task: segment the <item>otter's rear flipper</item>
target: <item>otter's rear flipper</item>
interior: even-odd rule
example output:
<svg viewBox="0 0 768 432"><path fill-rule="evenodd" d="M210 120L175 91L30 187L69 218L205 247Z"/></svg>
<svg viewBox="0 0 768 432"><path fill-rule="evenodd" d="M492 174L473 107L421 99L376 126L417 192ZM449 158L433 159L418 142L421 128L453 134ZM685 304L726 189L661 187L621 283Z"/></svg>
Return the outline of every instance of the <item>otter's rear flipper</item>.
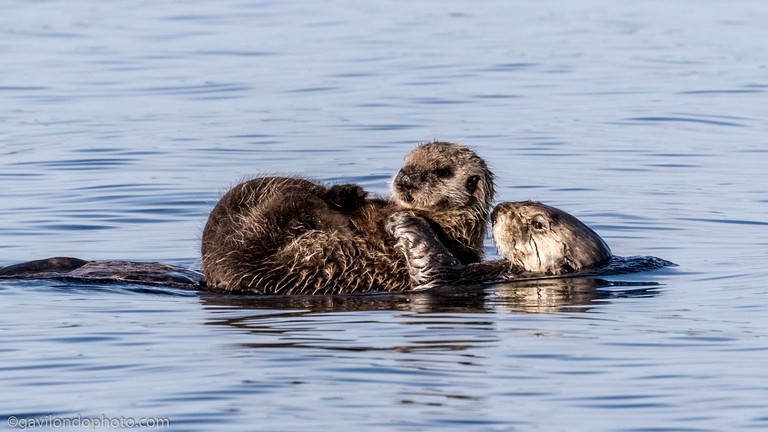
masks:
<svg viewBox="0 0 768 432"><path fill-rule="evenodd" d="M174 265L152 262L110 261L89 261L68 257L55 257L46 259L37 260L0 268L0 279L68 279L82 281L103 282L110 283L119 282L172 285L183 287L192 287L199 286L202 278L199 272Z"/></svg>
<svg viewBox="0 0 768 432"><path fill-rule="evenodd" d="M146 284L155 284L185 286L195 286L200 284L202 277L200 272L169 264L154 262L112 261L92 261L62 276L67 278L111 282L124 282Z"/></svg>
<svg viewBox="0 0 768 432"><path fill-rule="evenodd" d="M83 266L90 261L69 257L53 257L45 259L36 260L0 268L0 277L5 278L30 278L53 277L58 274L67 273Z"/></svg>

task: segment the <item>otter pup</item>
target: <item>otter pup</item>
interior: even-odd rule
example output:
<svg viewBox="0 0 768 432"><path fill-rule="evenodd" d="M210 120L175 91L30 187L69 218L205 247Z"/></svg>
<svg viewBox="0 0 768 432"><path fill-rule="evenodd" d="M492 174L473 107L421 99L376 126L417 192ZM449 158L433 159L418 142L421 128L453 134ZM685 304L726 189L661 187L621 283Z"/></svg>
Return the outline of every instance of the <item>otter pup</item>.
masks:
<svg viewBox="0 0 768 432"><path fill-rule="evenodd" d="M431 229L431 225L417 214L409 212L397 212L390 217L388 228L398 240L397 246L406 254L411 276L416 287L422 289L444 284L465 282L488 283L509 280L562 275L600 266L608 263L612 257L610 249L600 236L572 215L555 208L534 201L500 203L494 210L491 217L493 239L504 259L467 265L458 260Z"/></svg>
<svg viewBox="0 0 768 432"><path fill-rule="evenodd" d="M202 269L207 286L215 289L252 291L268 294L321 294L410 290L412 286L405 258L395 247L395 239L386 229L387 218L395 212L407 210L420 217L439 240L462 265L480 261L482 254L482 242L493 196L493 176L483 160L466 147L447 142L430 142L418 146L404 157L404 165L392 181L392 199L368 198L366 192L356 185L338 185L329 188L300 178L272 177L256 178L237 185L224 195L211 212L202 236Z"/></svg>

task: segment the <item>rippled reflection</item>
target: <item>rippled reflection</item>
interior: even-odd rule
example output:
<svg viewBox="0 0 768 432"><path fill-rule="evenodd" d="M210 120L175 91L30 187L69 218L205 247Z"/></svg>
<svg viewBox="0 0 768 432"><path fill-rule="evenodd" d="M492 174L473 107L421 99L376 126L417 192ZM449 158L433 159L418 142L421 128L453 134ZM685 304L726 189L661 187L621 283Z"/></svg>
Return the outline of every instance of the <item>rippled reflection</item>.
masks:
<svg viewBox="0 0 768 432"><path fill-rule="evenodd" d="M293 314L301 315L318 313L386 310L425 313L455 312L461 313L487 312L497 309L533 313L547 313L563 311L574 312L587 312L594 306L609 303L612 298L651 297L659 294L657 282L614 282L598 278L563 278L512 282L488 287L476 286L458 286L434 289L424 292L388 294L330 296L258 296L202 293L200 297L205 308L212 310L296 310Z"/></svg>

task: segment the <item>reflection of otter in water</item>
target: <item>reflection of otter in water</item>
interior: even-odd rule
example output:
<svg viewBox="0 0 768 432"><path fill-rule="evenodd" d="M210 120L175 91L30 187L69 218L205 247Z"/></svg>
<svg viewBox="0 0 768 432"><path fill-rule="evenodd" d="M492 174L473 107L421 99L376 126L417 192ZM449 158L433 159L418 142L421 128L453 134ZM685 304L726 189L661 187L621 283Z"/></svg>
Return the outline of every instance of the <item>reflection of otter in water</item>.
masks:
<svg viewBox="0 0 768 432"><path fill-rule="evenodd" d="M564 275L604 266L616 258L618 268L624 265L624 272L647 270L675 264L653 257L639 257L632 264L636 267L626 266L626 259L612 256L610 249L600 236L572 215L555 208L536 202L500 203L492 212L493 238L504 259L466 265L455 258L434 233L428 223L416 214L406 211L393 213L387 227L398 239L398 246L406 255L410 272L415 286L421 289L462 282L486 283Z"/></svg>
<svg viewBox="0 0 768 432"><path fill-rule="evenodd" d="M366 193L356 185L339 185L328 188L303 179L275 177L259 178L239 184L226 193L212 211L202 235L202 269L208 287L226 290L245 290L276 294L318 294L409 290L411 283L404 257L395 247L395 241L385 228L388 217L394 212L406 209L422 218L443 245L464 265L481 259L482 242L493 193L493 177L485 162L470 150L455 143L431 142L417 147L405 157L404 165L393 181L393 196L391 200L366 198Z"/></svg>
<svg viewBox="0 0 768 432"><path fill-rule="evenodd" d="M386 295L326 295L322 296L242 295L234 296L219 292L201 293L200 299L205 306L217 310L226 309L246 311L245 316L252 317L248 322L255 323L259 318L247 313L248 310L290 310L289 314L301 315L322 312L342 312L376 310L394 310L424 313L449 312L471 313L487 311L494 308L514 310L528 313L551 312L565 310L577 312L591 308L596 300L607 300L624 297L649 297L658 294L658 282L617 282L591 277L565 278L511 281L498 284L491 289L479 284L468 283L460 286L441 287L436 289L390 293ZM230 314L220 318L229 322Z"/></svg>

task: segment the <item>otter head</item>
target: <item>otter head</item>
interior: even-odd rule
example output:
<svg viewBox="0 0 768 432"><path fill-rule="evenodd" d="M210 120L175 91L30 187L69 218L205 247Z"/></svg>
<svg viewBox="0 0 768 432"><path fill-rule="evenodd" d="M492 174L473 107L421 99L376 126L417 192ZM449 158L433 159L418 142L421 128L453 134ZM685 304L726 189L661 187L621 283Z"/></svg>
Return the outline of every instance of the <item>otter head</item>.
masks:
<svg viewBox="0 0 768 432"><path fill-rule="evenodd" d="M444 142L429 142L418 146L405 156L403 166L392 181L393 199L402 207L418 210L435 211L468 210L482 220L487 218L494 193L493 184L493 176L483 160L472 151L456 143Z"/></svg>
<svg viewBox="0 0 768 432"><path fill-rule="evenodd" d="M513 263L519 265L527 271L552 275L564 274L603 264L611 258L611 251L601 237L580 221L566 212L537 202L527 201L501 203L491 212L493 238L500 253Z"/></svg>

